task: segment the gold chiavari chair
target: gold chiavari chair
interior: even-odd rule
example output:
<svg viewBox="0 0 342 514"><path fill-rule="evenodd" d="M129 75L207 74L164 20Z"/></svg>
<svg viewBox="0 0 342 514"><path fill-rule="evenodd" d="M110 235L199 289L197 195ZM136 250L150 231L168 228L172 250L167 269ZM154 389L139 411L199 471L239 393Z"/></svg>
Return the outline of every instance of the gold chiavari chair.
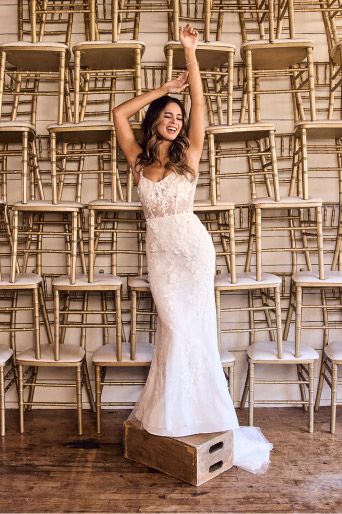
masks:
<svg viewBox="0 0 342 514"><path fill-rule="evenodd" d="M295 38L293 9L288 10L290 39L261 39L253 41L248 41L242 44L240 52L245 68L245 80L243 106L241 112L240 122L244 121L246 103L248 110L248 119L249 123L262 120L261 105L261 95L268 94L291 94L293 99L294 113L295 120L305 120L305 113L303 102L303 95L307 94L309 101L310 119L314 120L316 116L314 80L313 53L314 44L312 40ZM282 89L273 87L261 89L261 83L267 83L271 77L277 85L281 77L287 77L290 81L290 86Z"/></svg>
<svg viewBox="0 0 342 514"><path fill-rule="evenodd" d="M342 288L341 258L341 215L342 185L341 147L342 125L340 121L299 122L295 128L295 154L293 176L291 182L292 189L294 188L297 176L303 178L297 182L297 187L303 190L304 194L308 195L308 178L310 173L322 174L326 192L338 192L339 212L334 248L331 249L332 257L330 272L326 270L323 281L313 270L296 272L292 277L291 287L293 294L292 302L290 301L285 328L285 337L288 337L289 327L296 301L300 297L301 309L308 308L303 299L305 293L318 296L322 300L314 307L322 312L322 326L311 323L303 324L303 328L323 330L323 349L319 384L316 399L316 409L318 411L324 379L326 379L331 388L331 431L335 431L336 397L336 367L333 376L332 369L338 361L338 344L329 342L329 317L334 311L340 312L340 296ZM325 200L337 200L329 197ZM326 187L329 180L331 187ZM312 299L309 305L312 309ZM329 296L334 302L329 301ZM338 187L335 186L338 179Z"/></svg>
<svg viewBox="0 0 342 514"><path fill-rule="evenodd" d="M281 339L281 331L277 331L271 319L271 312L276 312L277 322L281 326L280 296L281 278L266 272L261 281L257 281L254 274L250 272L237 272L236 263L235 236L235 225L233 205L221 202L214 206L202 208L203 213L216 211L216 216L214 220L209 220L208 230L218 236L224 251L218 249L214 241L217 255L223 255L225 259L225 266L217 267L218 272L215 278L215 294L217 314L218 336L219 344L222 350L221 357L223 367L225 359L224 353L228 352L228 358L233 357L229 371L229 388L234 399L233 378L233 366L235 362L235 358L232 353L227 350L227 343L230 347L235 334L239 334L238 345L238 351L241 352L241 338L243 333L248 334L250 344L255 343L255 336L262 331L268 333L272 340L276 339L279 347ZM247 309L241 306L241 297L247 297L248 305ZM244 312L248 312L247 328L241 318ZM243 393L242 405L244 404L248 388L248 382ZM225 213L220 212L224 222L217 215L225 204ZM253 424L253 407L250 411L250 420ZM234 317L232 321L227 321L230 315ZM251 399L251 407L253 404L253 399ZM239 243L244 242L239 238ZM226 217L230 217L227 223ZM206 226L208 221L204 219Z"/></svg>
<svg viewBox="0 0 342 514"><path fill-rule="evenodd" d="M40 42L44 40L60 41L62 39L65 44L70 46L72 37L74 32L74 19L76 16L77 22L83 14L83 20L85 39L94 39L93 35L95 26L95 0L18 0L18 39L21 41L28 38L33 42Z"/></svg>
<svg viewBox="0 0 342 514"><path fill-rule="evenodd" d="M331 389L331 408L330 427L330 431L333 435L336 430L336 406L342 402L337 400L338 385L342 384L341 380L338 376L339 367L342 363L342 356L341 341L332 341L324 347L324 352L322 358L322 363L319 383L316 400L316 410L318 410L322 393L324 381L326 381Z"/></svg>
<svg viewBox="0 0 342 514"><path fill-rule="evenodd" d="M340 100L341 92L342 38L342 10L339 2L335 0L330 0L319 4L325 7L322 11L323 19L326 33L329 56L329 78L330 82L329 87L329 98L328 119L341 119L341 104Z"/></svg>
<svg viewBox="0 0 342 514"><path fill-rule="evenodd" d="M63 122L63 113L64 99L67 105L71 104L68 96L67 79L67 66L70 54L68 47L61 43L33 43L20 41L0 45L0 105L1 121L8 119L15 121L21 120L28 121L36 127L38 106L43 98L57 97L55 118L59 124ZM7 101L10 109L4 109ZM70 113L66 116L70 118Z"/></svg>
<svg viewBox="0 0 342 514"><path fill-rule="evenodd" d="M18 387L17 375L15 365L15 354L17 347L17 340L21 333L33 332L35 337L39 332L39 304L42 298L41 291L42 282L40 278L33 275L19 275L17 284L11 284L8 280L8 273L5 271L8 266L12 244L10 232L8 230L8 224L7 205L5 201L1 199L0 206L0 221L1 225L0 242L2 248L0 258L0 280L1 302L0 308L2 341L0 347L0 435L5 436L5 394L14 383ZM27 313L32 314L32 320L27 320ZM45 309L45 305L43 302L40 306ZM8 343L6 340L7 336L9 339ZM33 298L29 300L30 295ZM35 319L38 314L38 320Z"/></svg>
<svg viewBox="0 0 342 514"><path fill-rule="evenodd" d="M300 298L298 294L296 306L296 319L295 342L287 341L283 343L281 335L280 297L277 301L275 308L278 312L276 316L276 326L277 340L276 345L271 342L257 342L249 346L247 352L249 367L249 375L248 379L249 389L249 424L253 426L253 410L255 404L276 404L301 405L309 411L308 430L311 434L314 429L314 362L319 359L319 354L312 348L301 343L301 307ZM267 400L255 400L255 384L267 384L271 386L278 384L290 385L291 384L298 384L300 388L301 397L297 399L275 400L274 398ZM260 364L262 368L265 364L270 365L289 365L296 366L298 378L284 378L280 377L275 379L255 378L255 367ZM308 392L308 399L305 394L306 389Z"/></svg>
<svg viewBox="0 0 342 514"><path fill-rule="evenodd" d="M65 259L65 265L68 271L68 281L76 282L76 265L78 238L80 242L82 266L85 270L80 221L83 205L78 201L67 201L63 199L61 190L58 186L56 167L52 164L52 201L42 200L30 200L26 202L17 202L12 206L13 218L13 236L10 279L13 287L17 284L19 278L17 260L18 252L22 257L22 268L25 272L30 265L30 254L35 256L34 268L45 276L48 263L43 261L43 254L54 255L61 254ZM58 337L53 345L50 335L49 344L41 344L38 335L35 341L35 346L20 353L17 358L19 391L19 421L20 433L24 432L24 409L31 410L33 406L73 406L77 408L78 416L78 433L82 435L82 401L81 394L83 382L86 386L90 404L94 407L84 348L80 346L63 345L60 351ZM63 387L76 389L76 402L40 401L33 398L38 387L44 389L44 395L49 387ZM37 375L42 368L74 368L76 375L75 381L62 380L59 375L56 381L45 380ZM51 241L61 240L65 243L51 249ZM43 311L45 323L49 323L46 311ZM29 189L25 192L26 198L32 198ZM19 228L19 213L23 218L23 223ZM25 183L24 188L33 185ZM25 389L29 390L25 399ZM27 373L28 368L32 373ZM43 299L41 303L45 305Z"/></svg>
<svg viewBox="0 0 342 514"><path fill-rule="evenodd" d="M95 117L108 120L112 120L112 111L118 101L122 101L129 96L141 94L141 59L145 49L145 45L142 41L134 40L118 40L119 34L115 34L114 30L117 25L119 13L112 10L115 6L111 4L108 19L112 28L111 41L100 39L103 35L96 31L96 41L87 41L76 44L73 48L74 58L73 81L74 93L74 122L79 123L90 117ZM140 120L141 114L137 115Z"/></svg>
<svg viewBox="0 0 342 514"><path fill-rule="evenodd" d="M237 0L205 0L205 40L209 42L213 30L216 40L223 40L223 26L224 18L231 17L236 15L240 26L242 42L246 42L251 39L264 39L268 37L271 42L275 39L275 4L274 0L264 0L266 1L252 0L245 1ZM277 16L282 20L284 13L282 12Z"/></svg>
<svg viewBox="0 0 342 514"><path fill-rule="evenodd" d="M20 369L20 348L27 339L28 332L33 334L34 346L39 358L40 336L40 315L42 315L49 343L47 346L51 345L52 341L48 317L44 298L42 277L33 273L18 273L15 282L11 282L9 273L11 253L13 246L11 235L6 228L8 220L7 213L7 203L1 200L1 228L0 243L3 250L0 256L0 280L1 302L0 308L2 341L0 352L0 412L1 435L5 435L5 392L15 383L18 392L22 384L18 379L17 365ZM30 368L28 381L34 376L35 370ZM6 345L6 333L9 339L9 345ZM29 392L29 398L32 398L32 387ZM19 404L21 398L19 394Z"/></svg>
<svg viewBox="0 0 342 514"><path fill-rule="evenodd" d="M17 359L19 387L19 425L20 433L24 433L24 409L31 410L33 406L75 407L77 411L77 429L78 435L82 435L83 431L82 418L82 385L85 384L90 404L94 411L94 405L87 365L85 349L83 345L71 344L60 344L59 335L59 318L55 315L59 313L59 296L55 293L54 304L55 319L54 330L54 340L52 344L42 344L39 339L36 340L34 348L26 350L18 354ZM49 387L56 388L74 389L76 393L76 400L54 401L45 400L44 396L42 402L33 398L37 388L43 388L45 396ZM75 380L65 380L61 378L59 373L55 380L48 380L38 377L38 372L41 368L68 369L74 369L75 373ZM25 368L32 368L33 372L30 378L26 380ZM29 387L29 394L26 400L24 396L25 387Z"/></svg>
<svg viewBox="0 0 342 514"><path fill-rule="evenodd" d="M149 20L148 14L163 13L167 14L167 24L169 39L177 39L179 28L177 23L179 9L182 9L182 4L177 0L96 0L96 22L95 27L97 38L102 39L109 35L114 41L118 41L119 37L127 35L127 39L138 40L140 31L144 31L144 27L141 19Z"/></svg>
<svg viewBox="0 0 342 514"><path fill-rule="evenodd" d="M119 402L112 399L106 400L102 397L104 388L108 386L142 386L146 379L139 374L139 368L144 370L150 365L153 351L152 336L155 331L155 313L152 302L147 277L143 275L144 267L144 237L145 225L140 204L130 203L118 203L105 202L100 200L89 203L89 281L93 281L95 262L106 256L110 256L110 269L113 276L127 277L129 294L131 298L131 305L130 314L131 320L130 341L121 343L118 331L116 344L109 343L108 339L103 340L104 344L93 353L92 360L95 367L95 379L97 426L97 433L101 432L101 407L122 405L131 406L135 403L131 401ZM149 341L137 341L137 331L149 333ZM107 368L115 369L115 376L107 377ZM127 257L136 257L136 266L127 262ZM129 376L124 377L120 375L128 371ZM138 371L138 377L134 376L134 371Z"/></svg>
<svg viewBox="0 0 342 514"><path fill-rule="evenodd" d="M309 432L313 432L313 411L314 363L319 357L318 353L308 345L301 344L301 302L297 301L295 305L296 317L296 337L294 342L290 341L282 342L281 305L280 301L282 284L281 278L270 273L265 273L261 266L261 281L256 281L256 274L247 272L243 275L236 274L241 285L239 289L243 289L243 283L246 283L248 294L249 329L250 335L249 341L250 345L247 350L248 364L248 373L241 401L241 407L243 407L248 393L249 399L249 424L253 425L253 412L255 404L267 404L282 403L292 405L302 405L305 409L309 408ZM299 385L301 398L292 400L255 399L255 386L260 384L268 384ZM260 319L255 320L251 315L255 311L264 311L271 340L267 342L256 339L259 328ZM282 375L281 369L270 377L265 377L265 364L273 365L293 365L297 371L297 377L290 378L286 367L286 377ZM260 303L255 303L253 292L264 285L264 292L256 299ZM260 365L262 375L256 378L255 368ZM247 253L247 270L250 265L248 251ZM309 393L309 398L305 394L307 389ZM278 263L277 270L278 272L281 264ZM271 281L271 288L266 284ZM250 282L254 282L254 289ZM291 252L292 258L295 253ZM312 247L311 252L316 249Z"/></svg>

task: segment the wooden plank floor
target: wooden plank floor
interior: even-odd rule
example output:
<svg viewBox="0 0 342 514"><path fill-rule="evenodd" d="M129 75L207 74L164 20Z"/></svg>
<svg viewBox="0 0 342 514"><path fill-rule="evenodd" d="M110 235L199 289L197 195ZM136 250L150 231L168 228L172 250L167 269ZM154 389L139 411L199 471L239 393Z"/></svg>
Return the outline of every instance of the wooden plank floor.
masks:
<svg viewBox="0 0 342 514"><path fill-rule="evenodd" d="M140 512L242 512L275 513L282 512L333 513L342 512L342 408L338 409L337 430L334 436L329 433L329 413L327 408L322 408L316 416L315 432L312 436L305 431L306 414L300 408L256 409L256 424L260 424L264 433L274 445L271 467L266 475L256 476L235 467L198 488L124 459L122 455L122 424L129 411L104 412L103 417L103 435L95 435L93 414L86 412L84 421L85 434L82 438L75 435L75 413L71 411L36 410L26 415L26 433L20 437L17 431L17 411L7 411L7 434L1 441L0 512L99 512L103 513ZM247 411L239 412L241 424L246 423Z"/></svg>

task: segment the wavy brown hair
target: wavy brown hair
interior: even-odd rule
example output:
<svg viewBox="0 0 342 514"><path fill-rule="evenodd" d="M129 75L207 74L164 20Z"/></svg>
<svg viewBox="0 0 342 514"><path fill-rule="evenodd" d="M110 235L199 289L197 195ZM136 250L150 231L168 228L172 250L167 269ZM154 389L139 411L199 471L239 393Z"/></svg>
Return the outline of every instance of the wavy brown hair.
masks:
<svg viewBox="0 0 342 514"><path fill-rule="evenodd" d="M171 143L169 151L169 161L165 164L165 169L183 175L195 176L195 172L187 163L186 152L190 145L187 135L188 128L188 124L183 104L178 99L168 96L164 96L151 102L145 116L142 126L144 137L141 144L142 150L138 157L137 162L138 165L147 166L159 161L159 150L162 139L157 130L157 127L160 121L165 108L169 103L176 103L181 109L183 120L182 127L176 139Z"/></svg>

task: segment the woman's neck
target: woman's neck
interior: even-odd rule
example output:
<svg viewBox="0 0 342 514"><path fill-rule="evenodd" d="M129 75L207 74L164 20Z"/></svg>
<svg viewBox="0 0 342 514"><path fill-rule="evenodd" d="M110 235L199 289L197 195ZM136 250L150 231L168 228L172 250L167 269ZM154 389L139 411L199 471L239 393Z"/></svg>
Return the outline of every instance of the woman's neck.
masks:
<svg viewBox="0 0 342 514"><path fill-rule="evenodd" d="M171 142L166 140L163 140L160 145L159 149L158 158L160 162L164 167L169 160L169 151L171 144Z"/></svg>

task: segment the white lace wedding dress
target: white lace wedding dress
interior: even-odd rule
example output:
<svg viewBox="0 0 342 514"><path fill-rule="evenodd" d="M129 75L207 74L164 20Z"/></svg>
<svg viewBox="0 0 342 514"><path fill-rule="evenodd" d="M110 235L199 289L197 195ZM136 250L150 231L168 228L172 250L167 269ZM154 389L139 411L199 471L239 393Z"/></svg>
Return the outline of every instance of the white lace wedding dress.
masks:
<svg viewBox="0 0 342 514"><path fill-rule="evenodd" d="M269 462L269 453L271 446L258 429L246 427L240 428L232 401L230 397L218 350L214 288L215 262L215 251L210 235L193 211L196 180L191 181L185 176L172 173L158 183L146 178L141 169L138 192L147 222L146 243L149 283L158 313L158 323L155 348L148 379L137 405L132 413L147 431L153 434L173 437L186 435L234 430L234 463L253 472L265 472Z"/></svg>

